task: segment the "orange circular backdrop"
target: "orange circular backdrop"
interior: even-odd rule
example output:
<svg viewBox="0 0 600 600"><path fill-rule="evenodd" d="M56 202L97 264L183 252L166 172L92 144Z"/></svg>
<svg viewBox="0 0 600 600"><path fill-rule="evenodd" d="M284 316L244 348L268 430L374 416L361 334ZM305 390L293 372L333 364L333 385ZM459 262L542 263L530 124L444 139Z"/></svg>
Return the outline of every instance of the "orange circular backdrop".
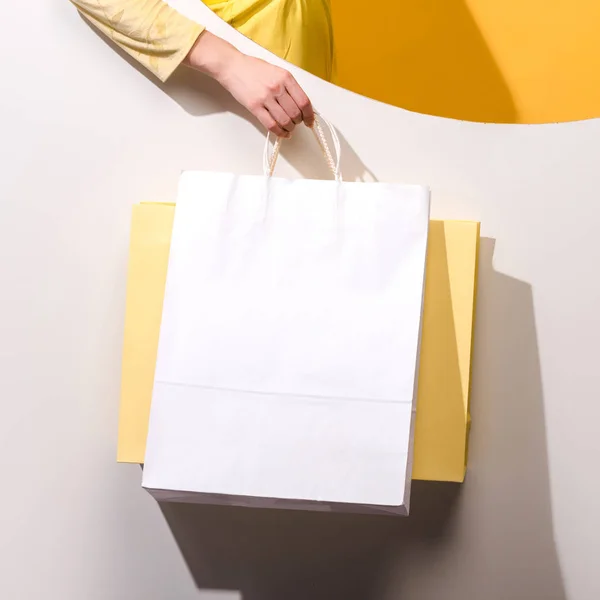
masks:
<svg viewBox="0 0 600 600"><path fill-rule="evenodd" d="M544 123L587 119L600 116L600 0L379 0L372 2L361 0L332 0L337 66L336 84L372 98L420 113L473 121L505 123Z"/></svg>

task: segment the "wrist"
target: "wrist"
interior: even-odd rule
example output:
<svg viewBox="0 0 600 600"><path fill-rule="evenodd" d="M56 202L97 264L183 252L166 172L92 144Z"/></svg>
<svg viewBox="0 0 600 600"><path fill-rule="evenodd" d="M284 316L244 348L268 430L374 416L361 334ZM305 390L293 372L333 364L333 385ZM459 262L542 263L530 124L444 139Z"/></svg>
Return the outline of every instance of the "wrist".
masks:
<svg viewBox="0 0 600 600"><path fill-rule="evenodd" d="M244 55L233 46L224 40L214 35L207 31L201 34L189 53L186 61L189 66L208 75L221 83L227 80L229 72L234 68L236 63Z"/></svg>

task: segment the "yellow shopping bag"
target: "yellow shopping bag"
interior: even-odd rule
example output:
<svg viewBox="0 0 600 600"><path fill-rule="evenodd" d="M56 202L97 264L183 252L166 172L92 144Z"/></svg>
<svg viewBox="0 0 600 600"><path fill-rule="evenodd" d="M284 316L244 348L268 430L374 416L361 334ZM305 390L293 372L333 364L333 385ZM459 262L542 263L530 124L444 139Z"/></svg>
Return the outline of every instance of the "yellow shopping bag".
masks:
<svg viewBox="0 0 600 600"><path fill-rule="evenodd" d="M429 235L414 452L413 479L460 482L464 480L469 426L469 395L479 239L479 223L458 221L432 221ZM171 235L175 204L144 203L133 207L128 275L117 461L143 464L146 442Z"/></svg>

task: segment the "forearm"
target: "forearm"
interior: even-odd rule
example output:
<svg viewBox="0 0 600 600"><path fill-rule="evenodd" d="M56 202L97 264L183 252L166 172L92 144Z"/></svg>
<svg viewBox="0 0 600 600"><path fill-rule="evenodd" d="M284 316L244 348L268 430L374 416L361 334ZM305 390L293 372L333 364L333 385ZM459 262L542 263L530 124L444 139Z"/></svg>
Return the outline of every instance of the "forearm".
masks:
<svg viewBox="0 0 600 600"><path fill-rule="evenodd" d="M311 103L292 75L285 70L258 59L243 54L226 41L208 32L201 26L183 16L161 0L70 0L90 22L164 82L178 66L183 63L216 79L240 104L246 108L271 132L281 137L289 137L295 126L302 122L312 127L314 115Z"/></svg>
<svg viewBox="0 0 600 600"><path fill-rule="evenodd" d="M186 58L197 41L204 28L200 25L182 15L161 0L70 0L87 20L161 80L165 81Z"/></svg>
<svg viewBox="0 0 600 600"><path fill-rule="evenodd" d="M229 72L234 71L243 60L244 55L228 42L205 30L199 37L191 49L184 62L187 66L206 74L225 85Z"/></svg>

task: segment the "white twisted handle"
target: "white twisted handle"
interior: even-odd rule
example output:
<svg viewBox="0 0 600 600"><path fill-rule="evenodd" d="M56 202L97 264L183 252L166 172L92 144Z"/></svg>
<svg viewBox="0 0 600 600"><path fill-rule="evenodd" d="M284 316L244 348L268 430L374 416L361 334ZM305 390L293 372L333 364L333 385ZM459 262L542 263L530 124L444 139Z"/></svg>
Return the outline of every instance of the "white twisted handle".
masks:
<svg viewBox="0 0 600 600"><path fill-rule="evenodd" d="M341 149L341 145L335 128L323 117L319 113L315 111L315 122L312 128L313 133L321 149L328 166L336 181L342 181L342 175L340 171ZM269 131L267 135L263 157L263 166L265 176L270 177L273 175L276 163L280 153L283 138L277 138L274 144L271 153L271 135ZM335 154L335 158L327 142L325 134L323 130L322 123L326 126L330 133L333 143Z"/></svg>

